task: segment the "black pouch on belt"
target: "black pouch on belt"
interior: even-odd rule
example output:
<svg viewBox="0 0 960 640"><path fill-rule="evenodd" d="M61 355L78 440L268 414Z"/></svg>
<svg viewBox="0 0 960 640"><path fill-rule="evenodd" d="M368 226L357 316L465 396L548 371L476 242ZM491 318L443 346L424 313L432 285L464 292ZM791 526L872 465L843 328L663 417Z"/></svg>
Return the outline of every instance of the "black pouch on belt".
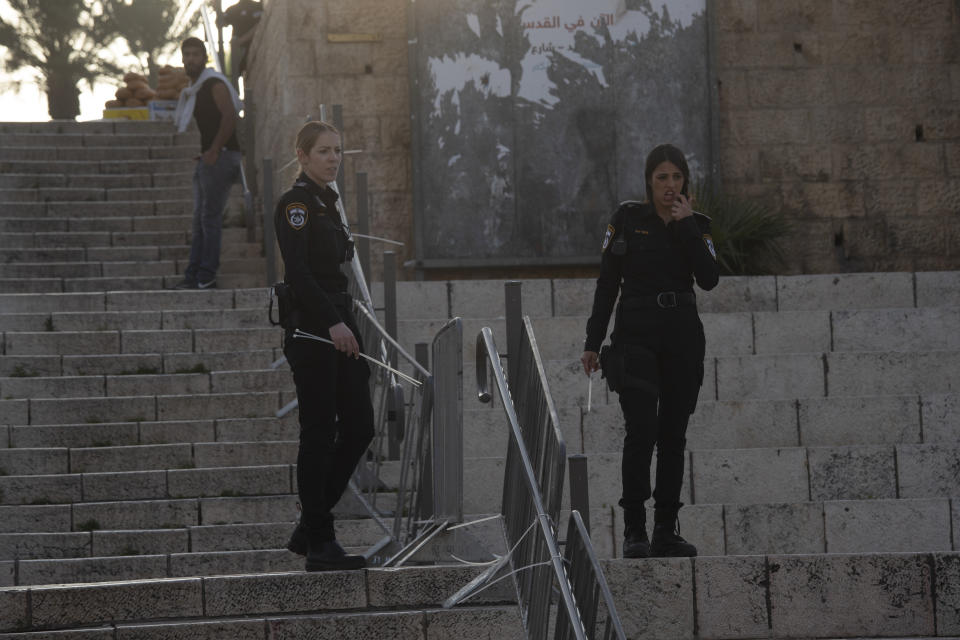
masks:
<svg viewBox="0 0 960 640"><path fill-rule="evenodd" d="M603 376L607 381L610 390L618 393L627 390L636 390L654 395L659 394L659 376L656 355L649 349L640 345L626 344L604 345L600 351L599 358Z"/></svg>
<svg viewBox="0 0 960 640"><path fill-rule="evenodd" d="M297 328L299 324L299 314L293 290L286 282L278 282L271 287L273 295L271 297L269 315L271 324L278 325L286 329L292 329ZM272 315L273 296L276 296L278 309L278 320L274 321Z"/></svg>

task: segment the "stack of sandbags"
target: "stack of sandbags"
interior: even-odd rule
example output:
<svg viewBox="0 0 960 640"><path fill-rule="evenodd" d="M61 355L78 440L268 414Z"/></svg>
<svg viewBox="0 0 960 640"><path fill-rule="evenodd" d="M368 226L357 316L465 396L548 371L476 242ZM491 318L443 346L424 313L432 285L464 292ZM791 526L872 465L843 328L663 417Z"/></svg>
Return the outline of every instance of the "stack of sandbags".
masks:
<svg viewBox="0 0 960 640"><path fill-rule="evenodd" d="M190 81L183 68L175 68L168 65L165 65L157 71L158 78L157 85L156 98L162 100L178 100L181 90L190 85Z"/></svg>
<svg viewBox="0 0 960 640"><path fill-rule="evenodd" d="M157 94L149 86L146 76L132 72L128 72L124 77L125 86L118 89L116 93L116 100L107 101L105 105L107 108L126 107L141 107L146 106L147 102L156 98Z"/></svg>

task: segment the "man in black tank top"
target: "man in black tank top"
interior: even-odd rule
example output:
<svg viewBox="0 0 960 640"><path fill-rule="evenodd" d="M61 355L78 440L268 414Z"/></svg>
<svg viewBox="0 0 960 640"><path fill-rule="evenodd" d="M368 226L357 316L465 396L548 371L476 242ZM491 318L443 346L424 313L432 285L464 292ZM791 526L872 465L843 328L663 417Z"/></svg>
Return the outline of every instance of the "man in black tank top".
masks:
<svg viewBox="0 0 960 640"><path fill-rule="evenodd" d="M180 102L184 109L191 109L201 135L201 154L197 157L193 180L194 206L190 258L182 280L175 289L206 289L215 287L220 255L223 213L231 186L239 181L241 160L240 148L236 138L237 106L239 102L229 81L221 74L206 67L207 55L203 42L196 38L189 38L182 43L181 52L185 71L193 84L185 90Z"/></svg>

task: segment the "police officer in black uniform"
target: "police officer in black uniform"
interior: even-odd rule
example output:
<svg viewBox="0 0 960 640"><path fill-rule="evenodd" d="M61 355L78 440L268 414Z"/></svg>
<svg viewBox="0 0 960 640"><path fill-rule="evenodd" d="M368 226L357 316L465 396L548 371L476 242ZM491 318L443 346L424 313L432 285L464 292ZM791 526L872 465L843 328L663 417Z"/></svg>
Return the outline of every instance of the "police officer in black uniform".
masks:
<svg viewBox="0 0 960 640"><path fill-rule="evenodd" d="M305 124L297 136L296 151L302 170L292 188L280 197L275 212L276 235L284 263L287 307L282 323L286 329L284 352L293 372L299 406L300 440L297 462L297 477L302 516L287 548L306 555L306 571L362 568L365 564L363 556L347 555L335 539L332 510L346 488L353 471L374 436L374 419L368 384L369 367L359 356L362 346L341 264L352 258L353 244L348 230L342 223L336 204L339 195L326 184L335 180L341 159L340 134L332 125L316 121ZM333 345L312 340L293 337L294 327L332 341Z"/></svg>
<svg viewBox="0 0 960 640"><path fill-rule="evenodd" d="M623 494L619 503L624 510L624 557L696 556L696 548L679 536L678 521L688 418L693 413L702 381L705 340L693 290L694 279L701 289L710 290L718 283L719 271L707 216L692 211L688 195L689 169L682 151L671 145L660 145L648 155L645 170L647 202L622 202L607 228L603 242L601 267L581 361L587 375L601 367L611 389L618 392L626 429L622 462ZM644 502L651 496L650 467L654 445L657 449L654 525L652 541L647 536ZM620 296L610 346L600 349L619 292Z"/></svg>

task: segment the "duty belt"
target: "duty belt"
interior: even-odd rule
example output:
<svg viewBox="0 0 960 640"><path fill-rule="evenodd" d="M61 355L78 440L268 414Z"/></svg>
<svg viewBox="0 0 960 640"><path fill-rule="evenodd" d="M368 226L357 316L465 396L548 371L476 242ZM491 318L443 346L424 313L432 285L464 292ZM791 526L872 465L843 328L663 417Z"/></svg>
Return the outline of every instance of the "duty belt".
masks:
<svg viewBox="0 0 960 640"><path fill-rule="evenodd" d="M666 292L661 292L655 295L629 297L624 299L621 304L624 310L643 309L670 308L685 306L696 306L696 295L692 292L680 292L668 291Z"/></svg>

